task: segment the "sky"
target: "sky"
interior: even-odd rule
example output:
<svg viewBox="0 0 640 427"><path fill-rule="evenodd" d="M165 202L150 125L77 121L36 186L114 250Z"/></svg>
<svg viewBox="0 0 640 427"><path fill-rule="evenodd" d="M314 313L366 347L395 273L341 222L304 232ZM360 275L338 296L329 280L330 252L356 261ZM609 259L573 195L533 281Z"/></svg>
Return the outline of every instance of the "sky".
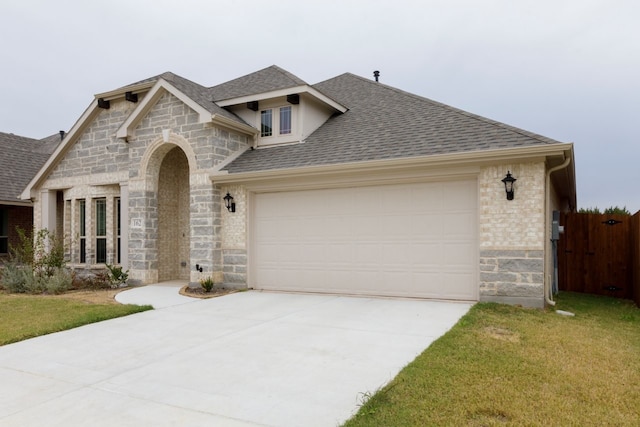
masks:
<svg viewBox="0 0 640 427"><path fill-rule="evenodd" d="M361 0L179 0L2 0L0 7L0 131L39 139L71 128L97 95L169 70L204 86L212 86L276 64L312 84L349 72L368 78L378 69L382 83L492 119L574 145L576 165L578 207L626 206L633 214L640 209L640 19L640 3L636 0L400 0L389 1Z"/></svg>

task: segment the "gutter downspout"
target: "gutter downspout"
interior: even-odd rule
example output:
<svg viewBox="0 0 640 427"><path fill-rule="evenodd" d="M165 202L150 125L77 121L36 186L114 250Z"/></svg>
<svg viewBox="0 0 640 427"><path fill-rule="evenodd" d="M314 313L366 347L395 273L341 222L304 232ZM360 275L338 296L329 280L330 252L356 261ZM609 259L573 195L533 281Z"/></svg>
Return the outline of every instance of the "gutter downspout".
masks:
<svg viewBox="0 0 640 427"><path fill-rule="evenodd" d="M571 157L567 157L562 164L547 170L545 188L546 188L545 225L545 247L550 240L551 240L549 222L549 217L550 197L551 193L550 188L550 177L553 172L566 168L571 161ZM556 304L552 299L552 293L548 271L545 271L544 289L544 296L546 304L553 306ZM548 268L549 263L550 251L545 250L545 270Z"/></svg>

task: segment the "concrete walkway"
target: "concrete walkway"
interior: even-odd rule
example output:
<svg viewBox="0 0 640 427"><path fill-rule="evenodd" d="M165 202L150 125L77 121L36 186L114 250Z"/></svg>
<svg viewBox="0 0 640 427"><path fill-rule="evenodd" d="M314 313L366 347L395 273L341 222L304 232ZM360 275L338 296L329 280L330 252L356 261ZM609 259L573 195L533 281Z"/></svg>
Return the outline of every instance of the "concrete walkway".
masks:
<svg viewBox="0 0 640 427"><path fill-rule="evenodd" d="M434 340L448 330L469 309L470 304L411 300L275 293L243 292L212 299L187 301L177 297L173 305L0 347L0 426L321 426L334 427L349 418L357 409L363 393L374 391L391 379ZM133 289L125 299L151 291L151 299L141 302L159 307L168 303L161 286Z"/></svg>
<svg viewBox="0 0 640 427"><path fill-rule="evenodd" d="M150 285L138 287L120 292L116 295L115 300L123 304L151 305L156 309L168 307L198 301L198 299L185 296L179 294L179 289L188 284L188 281L168 281Z"/></svg>

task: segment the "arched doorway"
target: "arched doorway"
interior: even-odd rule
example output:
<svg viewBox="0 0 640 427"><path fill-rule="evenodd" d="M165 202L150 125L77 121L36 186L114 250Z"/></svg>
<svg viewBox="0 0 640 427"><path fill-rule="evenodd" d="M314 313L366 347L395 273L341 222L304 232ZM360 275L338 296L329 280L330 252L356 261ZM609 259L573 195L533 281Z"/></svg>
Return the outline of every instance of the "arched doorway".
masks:
<svg viewBox="0 0 640 427"><path fill-rule="evenodd" d="M189 164L186 156L180 147L174 147L163 158L159 169L157 206L158 212L158 280L163 281L180 279L189 281L190 251L190 201Z"/></svg>

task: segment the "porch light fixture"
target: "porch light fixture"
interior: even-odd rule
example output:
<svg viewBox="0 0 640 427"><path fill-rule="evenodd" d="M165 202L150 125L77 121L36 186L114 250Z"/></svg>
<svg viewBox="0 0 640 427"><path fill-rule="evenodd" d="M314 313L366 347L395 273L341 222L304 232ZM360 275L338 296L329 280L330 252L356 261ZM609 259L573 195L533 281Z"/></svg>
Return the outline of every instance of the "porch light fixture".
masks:
<svg viewBox="0 0 640 427"><path fill-rule="evenodd" d="M228 192L225 197L223 199L225 202L225 206L228 210L230 212L235 212L235 208L236 206L234 202L233 201L234 199Z"/></svg>
<svg viewBox="0 0 640 427"><path fill-rule="evenodd" d="M501 180L504 184L507 197L507 200L513 200L514 198L514 184L517 179L513 177L512 176L510 172L511 171L508 171L505 177Z"/></svg>

